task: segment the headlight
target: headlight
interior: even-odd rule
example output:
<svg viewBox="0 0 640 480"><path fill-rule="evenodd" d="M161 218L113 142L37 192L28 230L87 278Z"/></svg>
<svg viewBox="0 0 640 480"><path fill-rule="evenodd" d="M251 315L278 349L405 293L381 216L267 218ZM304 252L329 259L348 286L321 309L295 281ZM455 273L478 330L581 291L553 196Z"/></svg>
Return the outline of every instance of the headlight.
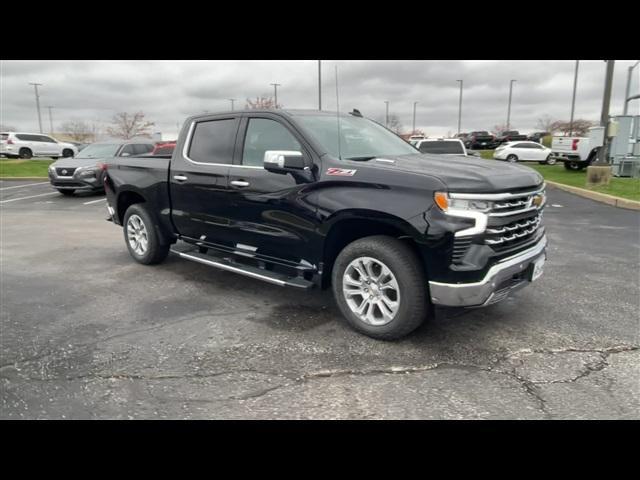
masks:
<svg viewBox="0 0 640 480"><path fill-rule="evenodd" d="M92 169L84 169L77 172L77 173L79 177L92 177L96 175L96 170Z"/></svg>
<svg viewBox="0 0 640 480"><path fill-rule="evenodd" d="M53 172L51 173L55 172L55 168L51 163L48 168L49 172Z"/></svg>
<svg viewBox="0 0 640 480"><path fill-rule="evenodd" d="M482 200L468 199L453 199L445 192L436 192L434 195L434 199L439 208L446 213L452 210L467 210L481 212L486 212L490 210L492 206L492 202Z"/></svg>

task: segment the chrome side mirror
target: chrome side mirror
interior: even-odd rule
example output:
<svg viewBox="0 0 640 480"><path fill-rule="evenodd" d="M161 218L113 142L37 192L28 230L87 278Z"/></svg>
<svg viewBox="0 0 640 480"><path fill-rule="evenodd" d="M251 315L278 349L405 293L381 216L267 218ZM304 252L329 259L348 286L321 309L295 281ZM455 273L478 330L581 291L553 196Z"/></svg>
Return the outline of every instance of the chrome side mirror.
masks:
<svg viewBox="0 0 640 480"><path fill-rule="evenodd" d="M271 171L294 170L304 170L307 166L306 160L301 151L270 150L265 152L263 160L264 169Z"/></svg>

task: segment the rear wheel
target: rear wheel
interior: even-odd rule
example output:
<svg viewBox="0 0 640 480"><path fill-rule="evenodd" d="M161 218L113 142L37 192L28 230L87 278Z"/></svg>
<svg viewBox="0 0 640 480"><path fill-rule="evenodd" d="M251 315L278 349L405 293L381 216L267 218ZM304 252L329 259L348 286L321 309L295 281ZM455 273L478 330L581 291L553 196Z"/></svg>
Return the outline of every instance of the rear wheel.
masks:
<svg viewBox="0 0 640 480"><path fill-rule="evenodd" d="M426 318L429 305L427 295L426 280L421 261L409 247L401 241L387 236L371 236L354 241L341 251L334 264L332 278L332 286L335 299L342 313L351 327L358 331L376 339L393 340L404 336L417 328Z"/></svg>
<svg viewBox="0 0 640 480"><path fill-rule="evenodd" d="M143 204L134 204L129 207L124 215L123 228L126 245L132 257L138 262L144 264L153 264L162 262L167 256L169 252L169 245L161 243L152 218Z"/></svg>
<svg viewBox="0 0 640 480"><path fill-rule="evenodd" d="M62 194L66 196L73 196L75 192L75 190L73 189L58 189L58 191Z"/></svg>
<svg viewBox="0 0 640 480"><path fill-rule="evenodd" d="M565 169L573 171L577 171L581 170L581 167L579 162L573 161L569 161L571 162L564 162L564 165Z"/></svg>
<svg viewBox="0 0 640 480"><path fill-rule="evenodd" d="M509 162L514 163L518 161L518 157L516 155L512 154L511 154L507 156L506 159Z"/></svg>
<svg viewBox="0 0 640 480"><path fill-rule="evenodd" d="M32 151L28 148L21 148L19 152L19 154L20 158L27 159L31 159L33 155L32 156Z"/></svg>

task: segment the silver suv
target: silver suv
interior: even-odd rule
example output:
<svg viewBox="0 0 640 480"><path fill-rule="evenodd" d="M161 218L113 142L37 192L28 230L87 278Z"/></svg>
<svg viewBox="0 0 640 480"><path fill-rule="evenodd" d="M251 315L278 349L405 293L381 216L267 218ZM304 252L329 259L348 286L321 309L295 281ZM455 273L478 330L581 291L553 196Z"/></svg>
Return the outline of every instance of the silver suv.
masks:
<svg viewBox="0 0 640 480"><path fill-rule="evenodd" d="M0 132L0 154L12 158L21 158L28 159L34 157L50 157L56 159L63 157L74 157L78 152L77 147L70 143L60 142L49 136L41 134L17 132Z"/></svg>

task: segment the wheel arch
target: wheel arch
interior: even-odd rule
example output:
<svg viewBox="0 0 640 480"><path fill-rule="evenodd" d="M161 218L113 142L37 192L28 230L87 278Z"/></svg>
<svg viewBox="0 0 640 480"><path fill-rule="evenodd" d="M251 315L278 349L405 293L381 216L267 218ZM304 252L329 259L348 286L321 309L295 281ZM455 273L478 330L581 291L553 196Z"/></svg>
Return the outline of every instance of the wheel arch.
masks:
<svg viewBox="0 0 640 480"><path fill-rule="evenodd" d="M323 232L324 239L322 253L322 287L325 288L329 286L334 263L339 253L349 244L361 238L376 235L387 235L405 241L420 258L422 257L416 243L422 236L420 232L407 221L393 215L371 210L347 210L333 216L323 225Z"/></svg>

